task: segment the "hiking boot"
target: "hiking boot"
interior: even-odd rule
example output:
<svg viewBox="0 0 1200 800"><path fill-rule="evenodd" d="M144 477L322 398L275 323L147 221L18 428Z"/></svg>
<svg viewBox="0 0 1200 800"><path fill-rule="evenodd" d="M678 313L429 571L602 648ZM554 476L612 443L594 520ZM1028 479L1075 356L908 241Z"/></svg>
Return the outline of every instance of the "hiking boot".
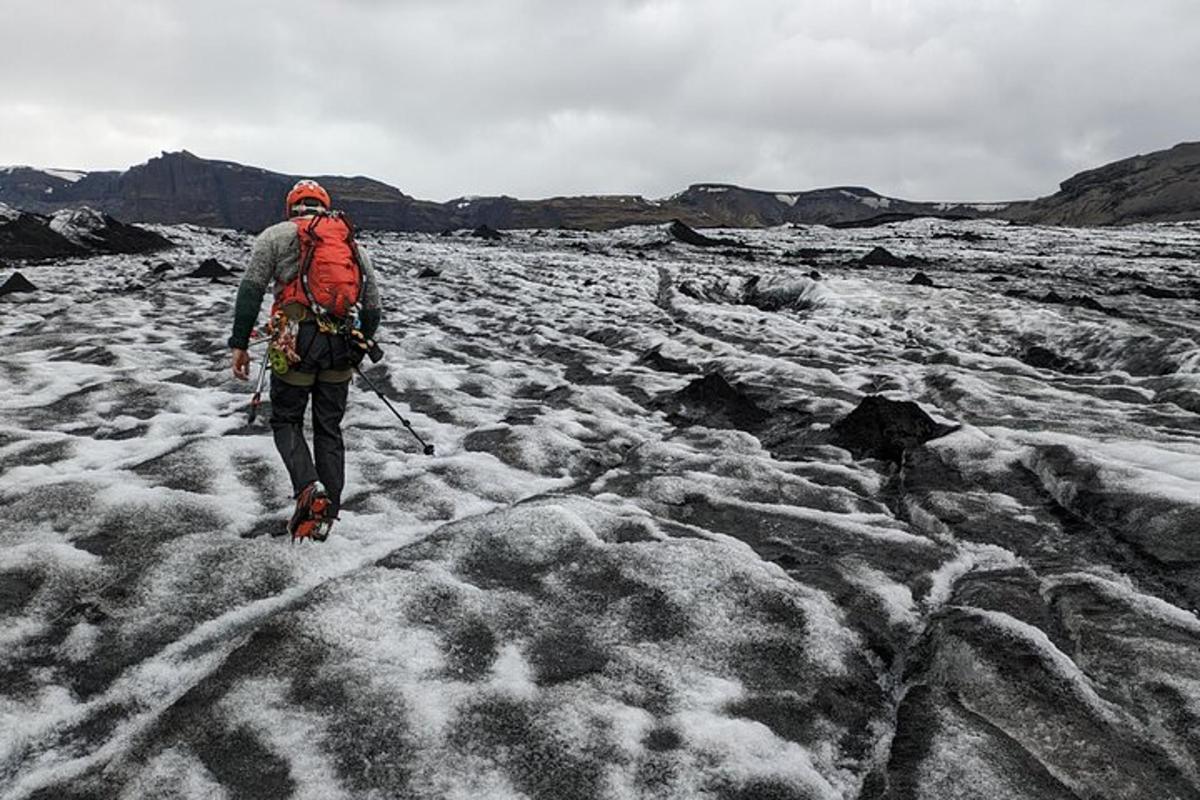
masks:
<svg viewBox="0 0 1200 800"><path fill-rule="evenodd" d="M320 483L314 481L304 488L297 499L296 507L288 526L288 531L292 536L293 541L300 538L312 538L317 541L323 541L328 538L328 533L333 521L331 514L331 502Z"/></svg>

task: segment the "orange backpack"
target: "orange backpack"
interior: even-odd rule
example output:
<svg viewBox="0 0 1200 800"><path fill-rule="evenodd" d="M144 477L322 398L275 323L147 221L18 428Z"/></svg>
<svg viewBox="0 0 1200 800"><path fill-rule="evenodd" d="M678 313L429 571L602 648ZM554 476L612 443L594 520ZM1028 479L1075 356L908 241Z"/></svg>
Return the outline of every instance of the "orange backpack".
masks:
<svg viewBox="0 0 1200 800"><path fill-rule="evenodd" d="M359 301L362 290L363 277L352 225L339 212L298 217L291 220L296 226L300 245L300 258L298 276L286 286L276 301L275 307L279 308L288 303L296 302L306 306L318 317L345 318Z"/></svg>

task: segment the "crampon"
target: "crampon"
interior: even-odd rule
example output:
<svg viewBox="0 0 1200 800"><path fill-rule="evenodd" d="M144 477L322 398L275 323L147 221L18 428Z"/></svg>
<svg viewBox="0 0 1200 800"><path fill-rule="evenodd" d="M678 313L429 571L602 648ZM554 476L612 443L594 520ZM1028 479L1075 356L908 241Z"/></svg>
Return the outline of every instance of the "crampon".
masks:
<svg viewBox="0 0 1200 800"><path fill-rule="evenodd" d="M309 539L323 543L327 538L335 518L332 514L331 501L319 483L314 482L303 489L297 500L296 509L288 526L288 532L291 533L293 543L299 539Z"/></svg>

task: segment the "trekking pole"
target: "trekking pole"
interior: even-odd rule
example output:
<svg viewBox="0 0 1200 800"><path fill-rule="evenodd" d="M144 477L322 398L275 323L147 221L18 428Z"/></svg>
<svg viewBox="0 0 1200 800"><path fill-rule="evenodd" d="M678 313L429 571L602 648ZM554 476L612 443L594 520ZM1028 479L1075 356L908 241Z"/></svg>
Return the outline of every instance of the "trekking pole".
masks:
<svg viewBox="0 0 1200 800"><path fill-rule="evenodd" d="M259 409L261 405L261 396L267 367L269 360L269 349L264 351L259 371L255 391L250 402L248 424L253 424L256 418Z"/></svg>
<svg viewBox="0 0 1200 800"><path fill-rule="evenodd" d="M389 400L380 390L364 373L357 364L353 367L358 374L384 403L389 409L412 435L423 446L423 453L428 456L434 456L434 446L425 442L420 435L416 432L408 421L394 408Z"/></svg>

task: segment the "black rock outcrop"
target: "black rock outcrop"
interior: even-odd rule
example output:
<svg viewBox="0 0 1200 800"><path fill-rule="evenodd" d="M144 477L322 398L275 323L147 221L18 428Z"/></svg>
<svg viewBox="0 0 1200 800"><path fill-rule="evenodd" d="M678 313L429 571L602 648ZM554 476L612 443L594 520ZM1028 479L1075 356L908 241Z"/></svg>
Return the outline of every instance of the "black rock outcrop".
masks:
<svg viewBox="0 0 1200 800"><path fill-rule="evenodd" d="M906 267L921 263L921 259L915 259L911 257L902 257L895 255L882 246L877 246L858 260L858 264L862 266L897 267Z"/></svg>
<svg viewBox="0 0 1200 800"><path fill-rule="evenodd" d="M870 457L900 463L905 451L954 431L955 427L937 423L913 401L895 401L879 395L872 395L864 398L852 412L832 426L833 442L858 457Z"/></svg>
<svg viewBox="0 0 1200 800"><path fill-rule="evenodd" d="M217 260L211 258L203 261L197 269L187 275L190 278L208 278L212 279L229 277L233 273Z"/></svg>
<svg viewBox="0 0 1200 800"><path fill-rule="evenodd" d="M836 229L872 228L922 218L935 218L950 221L959 221L975 218L978 214L947 214L924 211L917 213L898 212L879 214L862 219L849 220L830 223L829 227Z"/></svg>
<svg viewBox="0 0 1200 800"><path fill-rule="evenodd" d="M29 293L38 291L38 288L33 284L19 272L14 272L9 277L0 287L0 296L19 293Z"/></svg>
<svg viewBox="0 0 1200 800"><path fill-rule="evenodd" d="M935 287L935 283L928 275L923 272L916 272L908 282L909 285L916 285L930 287Z"/></svg>
<svg viewBox="0 0 1200 800"><path fill-rule="evenodd" d="M1155 299L1179 299L1186 296L1186 295L1176 290L1150 285L1140 287L1136 290L1138 294Z"/></svg>
<svg viewBox="0 0 1200 800"><path fill-rule="evenodd" d="M740 246L742 244L734 239L710 237L700 233L678 219L671 222L668 231L669 235L680 242L699 247Z"/></svg>
<svg viewBox="0 0 1200 800"><path fill-rule="evenodd" d="M477 238L494 241L502 239L504 236L501 232L490 226L485 224L477 227L471 232L471 236Z"/></svg>
<svg viewBox="0 0 1200 800"><path fill-rule="evenodd" d="M1081 295L1066 297L1051 289L1036 299L1040 302L1050 304L1074 306L1107 313L1117 313L1088 295ZM1028 295L1020 290L1008 290L1005 295L1020 297Z"/></svg>
<svg viewBox="0 0 1200 800"><path fill-rule="evenodd" d="M667 413L669 421L677 425L685 426L696 425L753 430L768 420L771 414L760 407L743 391L731 385L721 374L713 372L697 379L659 404L659 408Z"/></svg>
<svg viewBox="0 0 1200 800"><path fill-rule="evenodd" d="M0 215L0 257L16 260L43 260L81 256L87 254L85 249L50 228L49 218L39 215L27 213L21 213L10 220Z"/></svg>
<svg viewBox="0 0 1200 800"><path fill-rule="evenodd" d="M168 249L174 246L172 242L159 234L134 225L124 223L104 213L101 217L102 225L89 231L83 242L85 246L98 252L121 254L142 254Z"/></svg>
<svg viewBox="0 0 1200 800"><path fill-rule="evenodd" d="M1077 361L1058 354L1043 345L1031 345L1023 350L1018 357L1022 362L1038 369L1045 369L1070 374L1085 372L1086 368Z"/></svg>
<svg viewBox="0 0 1200 800"><path fill-rule="evenodd" d="M8 211L0 216L0 255L13 259L42 260L83 256L102 253L125 254L141 254L173 247L172 242L157 233L118 221L112 217L89 208L59 211L52 218L33 213Z"/></svg>

